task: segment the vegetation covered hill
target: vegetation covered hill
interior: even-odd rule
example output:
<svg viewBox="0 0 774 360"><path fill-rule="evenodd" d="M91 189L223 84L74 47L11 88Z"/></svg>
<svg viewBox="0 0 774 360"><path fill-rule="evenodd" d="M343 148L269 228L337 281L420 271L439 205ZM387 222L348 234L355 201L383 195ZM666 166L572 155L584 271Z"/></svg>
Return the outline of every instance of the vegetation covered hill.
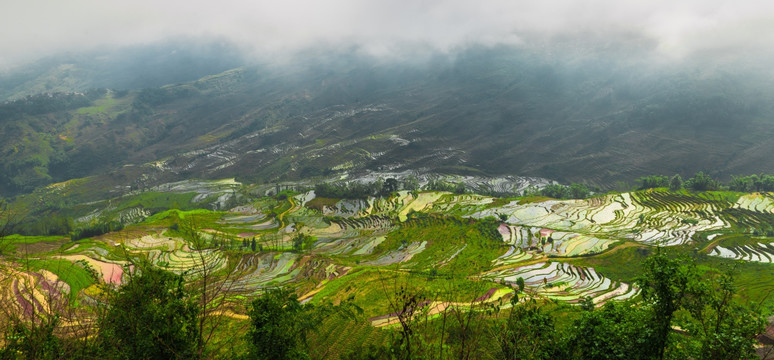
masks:
<svg viewBox="0 0 774 360"><path fill-rule="evenodd" d="M725 354L732 358L752 357L765 317L774 313L774 300L767 294L774 284L771 229L774 222L774 197L769 193L652 189L565 200L535 196L503 198L467 193L411 189L412 181L381 183L381 196L319 197L316 192L336 193L329 186L301 192L284 191L269 197L256 194L258 188L224 181L177 183L111 201L110 207L80 220L79 231L55 236L4 236L2 254L3 307L9 325L3 354L28 354L36 345L72 357L89 357L89 350L110 357L134 356L286 358L459 358L513 358L658 358L665 353L671 357ZM137 208L133 225L111 227L108 222L121 220L119 209ZM160 323L158 338L144 337L141 327ZM202 204L219 199L226 201L219 211L201 209ZM154 298L159 307L147 307L131 300L138 297ZM14 208L4 211L4 219L14 219ZM93 233L82 237L85 223ZM123 326L136 320L140 328Z"/></svg>
<svg viewBox="0 0 774 360"><path fill-rule="evenodd" d="M414 63L382 61L350 54L325 55L309 53L310 60L280 65L252 65L206 76L196 81L140 90L38 95L0 105L0 136L3 158L0 191L7 195L30 191L42 185L92 175L112 174L128 187L140 176L121 167L128 164L155 164L152 170L142 170L144 176L161 179L154 184L191 178L237 177L255 183L374 171L428 170L447 174L540 176L567 182L580 182L612 189L616 181L629 181L651 173L676 173L686 176L710 168L711 175L725 179L736 174L774 170L768 157L772 129L767 73L706 64L699 72L695 63L657 64L646 58L608 56L555 46L560 56L514 47L474 48ZM116 82L103 85L119 89L128 84Z"/></svg>

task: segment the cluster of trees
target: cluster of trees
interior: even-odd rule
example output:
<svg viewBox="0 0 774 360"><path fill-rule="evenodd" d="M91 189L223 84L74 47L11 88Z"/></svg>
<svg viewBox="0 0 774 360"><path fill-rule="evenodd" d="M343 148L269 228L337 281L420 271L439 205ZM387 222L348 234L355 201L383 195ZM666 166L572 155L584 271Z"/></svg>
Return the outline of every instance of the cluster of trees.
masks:
<svg viewBox="0 0 774 360"><path fill-rule="evenodd" d="M364 199L372 196L383 197L388 196L397 191L402 190L417 190L419 181L413 182L407 179L401 182L393 178L389 178L385 180L379 179L369 183L354 182L342 183L324 183L316 184L314 188L315 194L320 197L329 198Z"/></svg>
<svg viewBox="0 0 774 360"><path fill-rule="evenodd" d="M256 244L256 240L255 237L252 237L251 241L246 238L243 239L241 245L242 248L250 248L253 252L258 251L263 251L263 246L260 244Z"/></svg>
<svg viewBox="0 0 774 360"><path fill-rule="evenodd" d="M639 190L667 187L675 191L683 188L683 183L682 179L679 175L675 175L671 178L667 176L661 175L652 175L639 178L637 181L640 185L638 187Z"/></svg>
<svg viewBox="0 0 774 360"><path fill-rule="evenodd" d="M730 190L742 192L762 192L764 191L769 192L774 191L774 175L760 174L762 175L737 176L739 177L732 176L732 178L728 185Z"/></svg>
<svg viewBox="0 0 774 360"><path fill-rule="evenodd" d="M33 221L16 224L13 231L21 235L57 235L68 234L73 230L74 224L72 218L53 214L48 216L43 216Z"/></svg>
<svg viewBox="0 0 774 360"><path fill-rule="evenodd" d="M294 236L292 240L293 246L294 251L299 252L303 250L310 249L314 244L317 240L317 238L313 236L305 234L299 232Z"/></svg>
<svg viewBox="0 0 774 360"><path fill-rule="evenodd" d="M684 187L696 191L710 191L721 190L723 185L719 181L704 173L700 171L691 178L685 181Z"/></svg>
<svg viewBox="0 0 774 360"><path fill-rule="evenodd" d="M677 191L685 188L694 191L706 191L727 190L742 192L755 192L774 191L774 175L762 174L758 175L738 176L732 176L731 180L727 185L701 171L696 173L693 177L683 181L679 174L671 177L660 175L654 175L642 177L637 180L639 184L638 189L641 190L655 188L668 188L673 191Z"/></svg>
<svg viewBox="0 0 774 360"><path fill-rule="evenodd" d="M27 236L69 235L70 239L74 241L96 236L123 229L123 223L112 219L100 218L88 224L76 226L72 218L59 215L51 215L49 216L42 216L32 221L14 223L11 230L14 233Z"/></svg>
<svg viewBox="0 0 774 360"><path fill-rule="evenodd" d="M462 194L466 192L466 188L465 184L461 182L457 182L453 183L442 180L434 180L430 179L424 188L425 190L436 191L444 191L451 192L457 194Z"/></svg>
<svg viewBox="0 0 774 360"><path fill-rule="evenodd" d="M70 233L70 238L74 241L105 234L114 231L119 231L123 229L123 225L121 222L113 220L102 220L87 225L83 227L73 229Z"/></svg>
<svg viewBox="0 0 774 360"><path fill-rule="evenodd" d="M588 197L591 195L591 191L585 184L573 183L569 186L558 184L551 184L539 189L532 187L525 190L523 196L544 196L557 199L583 199Z"/></svg>

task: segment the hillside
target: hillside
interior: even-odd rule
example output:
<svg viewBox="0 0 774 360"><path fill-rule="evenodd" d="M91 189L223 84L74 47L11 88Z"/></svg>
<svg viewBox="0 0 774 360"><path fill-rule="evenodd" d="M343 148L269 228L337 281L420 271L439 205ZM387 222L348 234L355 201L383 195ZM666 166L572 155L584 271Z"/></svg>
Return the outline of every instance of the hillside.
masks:
<svg viewBox="0 0 774 360"><path fill-rule="evenodd" d="M617 181L628 181L653 173L690 175L701 169L723 180L738 174L772 172L774 165L767 157L773 129L767 73L708 64L699 71L696 63L661 65L638 59L559 49L561 56L508 47L473 48L419 62L385 62L350 54L310 55L313 61L296 61L290 64L245 66L191 82L141 90L92 91L83 95L69 94L39 95L0 106L0 137L4 159L0 189L5 196L31 190L53 182L109 173L126 177L122 165L154 163L165 181L205 178L235 177L252 182L269 182L378 171L424 170L437 173L497 176L508 175L535 176L612 188ZM131 186L135 178L127 178L121 185Z"/></svg>

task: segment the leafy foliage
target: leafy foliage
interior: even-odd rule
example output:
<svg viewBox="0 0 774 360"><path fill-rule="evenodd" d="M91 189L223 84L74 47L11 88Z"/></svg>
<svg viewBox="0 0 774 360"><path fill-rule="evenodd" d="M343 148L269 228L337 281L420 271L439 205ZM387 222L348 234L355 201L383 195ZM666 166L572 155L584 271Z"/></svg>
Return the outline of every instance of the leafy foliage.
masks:
<svg viewBox="0 0 774 360"><path fill-rule="evenodd" d="M649 176L641 177L636 181L640 183L639 190L654 188L664 187L668 187L670 183L669 177L661 175L653 175Z"/></svg>
<svg viewBox="0 0 774 360"><path fill-rule="evenodd" d="M558 184L550 184L539 190L538 193L540 195L557 199L583 199L589 197L590 191L586 185L574 183L569 186ZM524 196L531 196L534 194L527 194Z"/></svg>
<svg viewBox="0 0 774 360"><path fill-rule="evenodd" d="M0 351L0 359L49 360L64 358L63 340L53 334L58 325L59 319L55 317L42 323L36 324L26 324L22 322L18 322L12 326L6 334L5 345Z"/></svg>
<svg viewBox="0 0 774 360"><path fill-rule="evenodd" d="M424 187L425 190L434 191L444 191L451 192L457 194L462 194L466 192L466 188L464 183L460 182L455 183L451 183L443 180L430 180Z"/></svg>
<svg viewBox="0 0 774 360"><path fill-rule="evenodd" d="M73 241L101 235L106 234L113 231L119 231L123 228L123 224L117 221L111 220L107 221L103 220L86 226L81 228L77 228L72 231L70 237Z"/></svg>
<svg viewBox="0 0 774 360"><path fill-rule="evenodd" d="M729 190L743 192L757 192L768 191L766 192L774 191L774 175L763 174L759 175L754 174L747 176L733 176L729 184Z"/></svg>
<svg viewBox="0 0 774 360"><path fill-rule="evenodd" d="M346 183L322 183L316 184L314 190L316 195L321 197L328 198L364 199L373 196L388 196L393 192L398 190L398 184L397 180L391 178L384 181L380 179L376 181L369 183L352 182Z"/></svg>
<svg viewBox="0 0 774 360"><path fill-rule="evenodd" d="M652 311L650 321L652 332L643 350L652 357L663 359L663 356L671 330L672 321L676 311L680 309L683 300L691 285L688 283L699 278L695 265L687 259L671 259L659 249L656 253L647 258L643 263L644 273L638 280L642 292L642 296L645 303Z"/></svg>
<svg viewBox="0 0 774 360"><path fill-rule="evenodd" d="M560 337L555 328L554 318L533 301L523 304L515 304L509 315L497 329L497 335L499 346L498 359L555 359L561 348L559 343Z"/></svg>
<svg viewBox="0 0 774 360"><path fill-rule="evenodd" d="M198 311L196 302L184 287L184 277L146 264L137 269L126 284L121 287L113 294L106 313L99 321L99 341L102 348L109 357L115 359L192 359L196 357L196 343L198 336L197 317Z"/></svg>
<svg viewBox="0 0 774 360"><path fill-rule="evenodd" d="M292 291L285 289L272 289L262 296L254 300L248 312L251 323L247 336L249 344L247 359L275 359L279 360L304 359L310 358L305 349L306 334L313 329L316 324L317 319L310 315L312 308L300 304L297 297Z"/></svg>
<svg viewBox="0 0 774 360"><path fill-rule="evenodd" d="M685 182L684 186L695 191L706 191L719 190L721 187L721 183L703 172L699 171L693 177L689 179Z"/></svg>
<svg viewBox="0 0 774 360"><path fill-rule="evenodd" d="M648 312L640 306L625 302L608 302L602 308L584 311L580 317L574 321L566 339L563 339L566 358L588 359L593 360L622 359L653 359L652 353L646 348L653 331L648 325Z"/></svg>
<svg viewBox="0 0 774 360"><path fill-rule="evenodd" d="M757 358L755 352L756 342L755 335L763 330L765 322L757 309L739 303L736 299L735 270L731 268L712 276L709 280L693 283L684 301L685 314L676 320L681 328L685 329L690 336L683 339L684 345L674 349L674 357L680 357L702 359L732 359L745 358L750 359Z"/></svg>
<svg viewBox="0 0 774 360"><path fill-rule="evenodd" d="M683 187L683 182L681 177L679 174L675 174L670 180L669 185L669 189L672 191L677 191L682 189Z"/></svg>

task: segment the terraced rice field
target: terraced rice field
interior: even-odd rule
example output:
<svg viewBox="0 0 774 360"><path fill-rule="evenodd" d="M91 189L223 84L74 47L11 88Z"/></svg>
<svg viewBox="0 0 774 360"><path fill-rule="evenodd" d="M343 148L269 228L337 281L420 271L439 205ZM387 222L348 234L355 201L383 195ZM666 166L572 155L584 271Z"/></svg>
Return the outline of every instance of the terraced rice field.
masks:
<svg viewBox="0 0 774 360"><path fill-rule="evenodd" d="M615 246L633 251L655 245L672 246L706 241L712 256L765 263L774 263L774 245L765 241L750 242L748 234L774 223L774 197L768 194L737 195L726 197L712 193L692 194L657 190L615 194L580 200L505 199L473 194L453 194L446 192L398 192L395 197L358 200L318 199L313 208L302 205L316 198L312 191L286 198L265 198L227 212L198 211L185 213L202 224L198 239L186 239L172 227L174 221L183 219L182 213L168 218L158 215L130 230L72 244L62 241L64 249L41 256L40 261L58 261L75 268L85 263L97 271L100 283L121 284L128 260L148 259L151 263L193 279L205 270L215 273L235 265L228 287L235 297L260 295L267 287L292 286L313 303L319 296L332 297L333 288L356 297L374 299L375 288L363 283L349 288L351 277L384 267L415 280L438 281L454 271L464 271L465 286L478 292L477 286L493 288L478 301L454 303L438 299L423 304L435 315L451 307L470 308L476 302L496 301L512 292L498 283L514 286L520 277L526 282L526 296L575 303L588 295L598 306L608 301L629 299L640 293L633 285L609 277L631 278L592 261L623 252L609 250ZM67 274L54 271L42 265L25 273L14 266L0 273L1 297L15 301L14 310L26 314L51 310L48 299L74 299L90 282L67 279ZM374 327L395 324L395 313L370 319ZM299 233L316 238L300 250L293 247L293 240ZM725 245L729 234L745 233L743 245ZM169 191L184 191L197 184L172 184ZM192 245L202 240L212 247L199 251ZM256 250L244 245L243 239L256 239ZM510 186L508 182L497 182L486 186ZM603 269L608 278L593 268Z"/></svg>
<svg viewBox="0 0 774 360"><path fill-rule="evenodd" d="M124 270L123 266L127 264L126 262L108 262L94 259L94 258L78 254L80 255L68 255L60 256L57 258L65 259L73 262L84 261L87 263L101 275L104 282L110 284L120 285L123 281Z"/></svg>
<svg viewBox="0 0 774 360"><path fill-rule="evenodd" d="M151 250L147 252L148 259L154 264L160 267L178 274L183 274L195 276L206 270L211 273L226 267L226 261L222 254L216 249L191 250L186 244L182 248L172 251Z"/></svg>
<svg viewBox="0 0 774 360"><path fill-rule="evenodd" d="M385 237L357 237L358 233L353 233L349 236L336 239L322 239L315 243L313 252L330 255L366 255L371 253L377 245L383 241Z"/></svg>
<svg viewBox="0 0 774 360"><path fill-rule="evenodd" d="M534 259L539 257L533 252L529 252L517 247L511 246L504 255L499 257L493 261L493 265L496 266L514 264L527 261Z"/></svg>
<svg viewBox="0 0 774 360"><path fill-rule="evenodd" d="M530 250L539 252L547 255L562 256L568 257L592 254L603 252L616 242L615 240L601 239L593 236L534 227L523 227L503 224L498 229L503 238L503 242L510 244L525 251Z"/></svg>
<svg viewBox="0 0 774 360"><path fill-rule="evenodd" d="M423 241L421 242L413 242L407 245L384 255L375 260L365 263L368 265L383 266L406 262L410 261L413 257L415 255L425 250L428 241Z"/></svg>
<svg viewBox="0 0 774 360"><path fill-rule="evenodd" d="M422 192L416 198L409 192L400 192L398 197L388 199L342 200L324 214L346 218L347 226L358 227L357 222L374 215L380 215L382 219L395 218L401 222L405 221L410 210L478 218L505 216L508 225L532 228L550 229L570 233L561 239L565 242L577 234L589 236L588 240L596 243L589 246L582 245L575 250L564 250L564 254L560 254L561 250L555 247L556 255L565 256L583 255L604 250L617 239L631 240L650 245L674 246L690 242L697 233L723 229L731 225L722 212L731 207L774 210L770 198L762 195L741 198L735 205L722 199L705 198L664 191L646 191L642 192L609 195L583 200L551 200L523 204L515 200L502 205L494 206L494 198L472 194L457 195L441 192ZM526 237L513 233L510 241L515 244ZM605 234L604 240L595 234ZM567 245L573 249L577 246Z"/></svg>
<svg viewBox="0 0 774 360"><path fill-rule="evenodd" d="M575 256L603 251L618 239L632 240L650 245L674 246L691 242L697 233L723 229L731 226L723 210L733 207L758 211L774 212L774 205L768 195L752 195L740 198L736 205L719 198L706 198L662 191L650 191L609 195L583 200L551 200L522 204L516 200L500 205L495 205L495 198L473 194L456 195L443 192L422 192L417 196L405 191L392 198L372 198L365 200L340 200L332 207L326 207L322 214L337 218L336 222L343 228L364 229L386 227L396 220L400 222L406 221L409 212L416 211L477 218L505 216L507 225L531 228L550 229L568 234L560 236L563 242L568 242L577 235L586 235L588 240L578 239L582 242L590 241L596 244L578 246L567 244L566 250L554 245L553 250L557 256ZM530 238L513 232L510 242L516 244ZM605 234L602 239L597 234Z"/></svg>
<svg viewBox="0 0 774 360"><path fill-rule="evenodd" d="M185 239L169 237L163 233L152 235L146 235L139 238L130 239L125 241L124 244L127 248L137 250L149 250L154 249L164 251L172 251L180 247L185 243Z"/></svg>
<svg viewBox="0 0 774 360"><path fill-rule="evenodd" d="M432 318L448 310L469 310L474 307L497 302L513 292L510 288L492 288L485 294L471 302L464 303L445 301L426 301L418 305L426 310L423 312L417 312L423 315L427 314L428 318ZM384 315L370 318L369 320L372 326L377 327L382 327L396 325L399 323L398 313L391 313Z"/></svg>
<svg viewBox="0 0 774 360"><path fill-rule="evenodd" d="M583 234L604 234L613 238L627 239L651 245L673 246L689 242L697 232L721 229L730 225L717 214L723 209L723 202L697 201L683 203L670 199L659 192L619 194L584 200L551 200L537 203L519 204L515 201L503 206L491 208L476 212L469 216L480 218L502 214L507 216L507 223L552 229ZM687 218L696 220L695 224L683 220Z"/></svg>
<svg viewBox="0 0 774 360"><path fill-rule="evenodd" d="M730 247L726 248L721 246L716 246L710 253L711 256L715 256L739 260L769 263L774 262L774 244L770 243L759 242L759 243Z"/></svg>
<svg viewBox="0 0 774 360"><path fill-rule="evenodd" d="M583 267L557 262L539 262L534 264L509 268L488 273L483 277L498 282L506 282L515 287L519 278L524 279L526 291L533 296L544 297L554 300L559 300L571 303L576 303L584 297L588 296L592 298L595 304L600 305L607 301L628 299L636 295L640 291L629 284L613 281L599 274L592 268Z"/></svg>
<svg viewBox="0 0 774 360"><path fill-rule="evenodd" d="M292 282L301 282L315 279L321 283L344 275L350 268L343 266L337 265L329 261L300 256L296 254L287 252L276 254L270 253L266 254L246 255L240 259L233 275L233 282L230 286L231 290L243 294L260 294L263 289L286 285Z"/></svg>
<svg viewBox="0 0 774 360"><path fill-rule="evenodd" d="M767 213L774 213L774 199L771 194L765 194L755 193L741 196L734 205L733 208L738 208L750 210L758 212Z"/></svg>
<svg viewBox="0 0 774 360"><path fill-rule="evenodd" d="M27 318L47 316L56 313L61 312L68 303L69 285L57 277L54 273L45 270L35 271L28 271L18 270L5 265L0 271L0 301L7 307L3 312Z"/></svg>

